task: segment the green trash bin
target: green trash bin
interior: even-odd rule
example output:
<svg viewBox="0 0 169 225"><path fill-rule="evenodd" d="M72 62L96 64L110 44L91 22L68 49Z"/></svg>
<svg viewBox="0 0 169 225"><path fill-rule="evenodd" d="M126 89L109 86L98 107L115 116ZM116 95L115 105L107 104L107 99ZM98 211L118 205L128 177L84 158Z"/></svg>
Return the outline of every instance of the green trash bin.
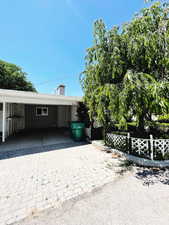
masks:
<svg viewBox="0 0 169 225"><path fill-rule="evenodd" d="M75 141L79 141L83 140L84 136L84 132L85 124L81 122L71 122L71 133L72 137Z"/></svg>

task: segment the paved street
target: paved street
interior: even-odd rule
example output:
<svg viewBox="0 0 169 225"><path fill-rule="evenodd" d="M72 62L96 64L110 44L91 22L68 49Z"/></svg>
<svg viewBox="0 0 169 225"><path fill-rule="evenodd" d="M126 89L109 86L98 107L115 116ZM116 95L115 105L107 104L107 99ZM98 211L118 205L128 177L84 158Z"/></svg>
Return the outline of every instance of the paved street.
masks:
<svg viewBox="0 0 169 225"><path fill-rule="evenodd" d="M1 225L13 223L27 217L29 218L49 208L59 208L63 202L85 193L89 193L93 190L113 181L116 173L106 166L110 163L117 164L117 160L111 158L111 154L107 154L104 152L98 150L91 145L71 146L65 146L61 145L61 151L58 146L56 150L44 149L41 153L39 148L35 154L29 154L35 150L27 150L25 156L22 151L20 155L17 151L16 156L13 151L10 156L6 155L6 159L0 160L0 223Z"/></svg>
<svg viewBox="0 0 169 225"><path fill-rule="evenodd" d="M136 169L136 170L125 173L112 183L107 185L92 193L83 195L80 199L69 200L62 208L55 210L50 210L31 218L16 224L17 225L89 225L169 225L169 171L155 171L151 169Z"/></svg>

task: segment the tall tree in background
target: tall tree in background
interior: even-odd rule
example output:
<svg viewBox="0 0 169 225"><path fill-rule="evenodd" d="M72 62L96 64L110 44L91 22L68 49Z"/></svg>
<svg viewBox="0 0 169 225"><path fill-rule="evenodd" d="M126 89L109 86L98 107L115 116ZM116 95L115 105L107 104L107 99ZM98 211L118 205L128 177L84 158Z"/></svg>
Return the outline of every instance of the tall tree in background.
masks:
<svg viewBox="0 0 169 225"><path fill-rule="evenodd" d="M0 88L3 89L8 89L26 91L31 91L35 92L36 90L31 82L28 81L26 77L26 73L22 71L22 69L14 64L13 64L0 60Z"/></svg>
<svg viewBox="0 0 169 225"><path fill-rule="evenodd" d="M137 124L140 130L144 130L144 127L146 120L151 118L152 113L159 114L168 111L169 107L167 96L169 90L168 80L169 82L169 22L168 15L169 9L167 4L154 3L150 8L143 9L140 13L135 16L131 22L124 25L120 28L114 26L111 30L107 30L103 21L99 20L95 22L94 31L94 45L87 50L85 71L83 72L82 85L85 95L84 99L89 109L90 116L95 118L105 126L108 121L112 120L120 123L120 125L126 127L128 118L132 116L136 117Z"/></svg>

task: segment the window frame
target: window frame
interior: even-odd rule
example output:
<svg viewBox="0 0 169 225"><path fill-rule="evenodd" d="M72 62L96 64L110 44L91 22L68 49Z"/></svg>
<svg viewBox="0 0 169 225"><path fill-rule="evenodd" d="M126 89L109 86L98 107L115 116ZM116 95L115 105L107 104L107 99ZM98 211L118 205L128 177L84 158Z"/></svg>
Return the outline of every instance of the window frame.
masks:
<svg viewBox="0 0 169 225"><path fill-rule="evenodd" d="M48 116L48 107L44 107L43 105L43 107L39 106L37 107L36 108L36 116L39 116L37 117L42 116ZM41 114L38 114L37 111L39 109L41 109ZM46 113L44 113L44 111L42 110L46 109Z"/></svg>

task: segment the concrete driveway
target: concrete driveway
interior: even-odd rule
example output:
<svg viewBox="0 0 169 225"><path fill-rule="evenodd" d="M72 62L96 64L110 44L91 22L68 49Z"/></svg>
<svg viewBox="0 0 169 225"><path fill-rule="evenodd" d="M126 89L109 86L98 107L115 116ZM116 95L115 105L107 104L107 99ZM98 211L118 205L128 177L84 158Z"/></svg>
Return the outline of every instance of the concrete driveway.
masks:
<svg viewBox="0 0 169 225"><path fill-rule="evenodd" d="M89 193L93 190L100 187L105 184L113 181L115 177L115 173L108 166L109 163L117 164L117 160L113 160L110 155L98 150L91 145L66 145L60 144L60 148L58 144L56 150L52 148L52 150L43 148L42 151L34 152L28 154L18 155L13 151L13 158L10 154L6 159L0 160L0 225L11 224L24 218L29 217L50 208L57 208L61 207L62 203L73 198L85 193Z"/></svg>
<svg viewBox="0 0 169 225"><path fill-rule="evenodd" d="M158 171L150 169L135 168L135 170L128 172L111 183L105 186L100 189L89 194L85 194L79 199L71 200L64 204L62 208L55 210L49 210L44 213L16 224L17 225L92 225L163 225L168 225L169 223L169 170L162 171Z"/></svg>

